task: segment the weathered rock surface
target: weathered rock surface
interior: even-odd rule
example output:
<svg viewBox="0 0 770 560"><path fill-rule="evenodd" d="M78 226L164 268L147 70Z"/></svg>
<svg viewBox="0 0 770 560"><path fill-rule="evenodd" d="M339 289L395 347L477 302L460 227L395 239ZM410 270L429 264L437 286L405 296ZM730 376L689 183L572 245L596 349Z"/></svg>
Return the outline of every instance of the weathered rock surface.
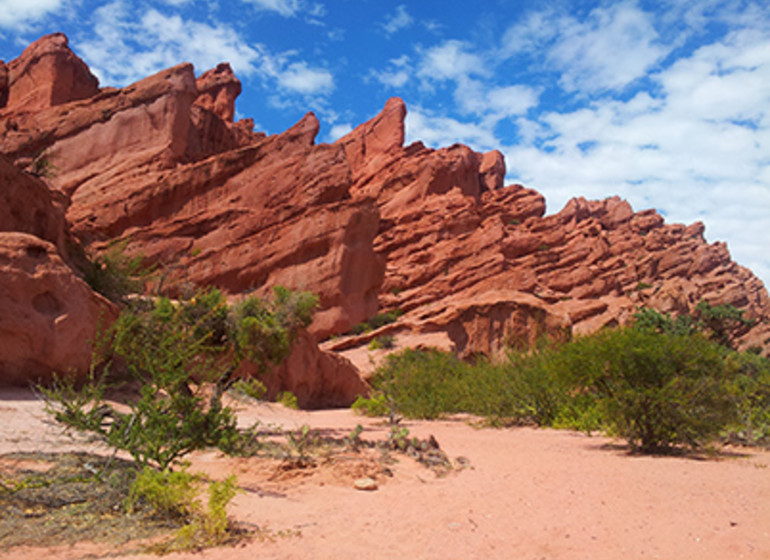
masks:
<svg viewBox="0 0 770 560"><path fill-rule="evenodd" d="M31 44L20 57L7 64L7 71L0 70L0 107L23 111L34 111L93 96L98 92L98 80L90 71L86 64L69 49L67 37L60 33L45 36ZM3 90L7 91L5 104L3 102ZM7 74L4 80L2 74Z"/></svg>
<svg viewBox="0 0 770 560"><path fill-rule="evenodd" d="M114 318L115 308L95 292L62 260L53 244L33 235L17 232L2 232L0 236L0 358L0 385L26 385L31 382L50 379L52 373L85 375L88 371L91 359L90 342L98 332L100 317L105 324Z"/></svg>
<svg viewBox="0 0 770 560"><path fill-rule="evenodd" d="M282 391L289 391L296 396L299 406L306 409L321 408L349 407L358 395L368 395L368 386L362 379L358 371L348 359L334 353L320 350L313 336L306 331L300 331L292 346L289 358L260 378L267 388L267 397L273 399Z"/></svg>
<svg viewBox="0 0 770 560"><path fill-rule="evenodd" d="M317 292L322 306L310 331L319 338L342 333L379 310L399 308L405 312L397 323L384 328L404 338L450 341L458 354L495 353L508 343L529 343L542 334L582 333L627 321L639 306L648 305L664 311L688 312L701 300L735 305L760 322L740 342L770 348L770 301L762 282L731 260L725 244L705 242L702 225L667 224L655 211L635 212L619 198L591 202L575 198L560 213L546 217L543 196L519 185L504 187L505 163L500 152L478 153L461 144L434 150L417 143L404 147L405 104L399 99L389 99L382 112L333 144L315 144L319 124L312 112L283 134L268 136L253 132L252 120L232 122L240 84L226 63L195 78L192 66L183 63L122 89L96 87L59 35L41 39L0 72L0 133L0 148L19 168L30 167L41 152L57 169L52 185L72 198L66 217L75 236L94 251L117 239L163 268L163 290L178 291L188 282L216 285L232 295L252 290L264 293L277 284ZM328 398L293 379L298 373L285 371L276 386L292 383L311 407ZM81 76L84 84L68 86L54 96L53 75ZM21 81L16 70L23 67L42 81ZM336 348L367 342L363 337L331 343Z"/></svg>

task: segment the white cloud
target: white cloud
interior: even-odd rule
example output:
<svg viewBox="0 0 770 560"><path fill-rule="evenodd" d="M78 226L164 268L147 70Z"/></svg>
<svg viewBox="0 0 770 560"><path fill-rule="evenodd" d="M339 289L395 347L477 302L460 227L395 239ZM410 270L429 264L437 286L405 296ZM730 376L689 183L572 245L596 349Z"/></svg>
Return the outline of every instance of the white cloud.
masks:
<svg viewBox="0 0 770 560"><path fill-rule="evenodd" d="M403 55L395 59L391 59L388 64L388 69L379 72L374 70L370 71L369 76L374 78L382 84L394 88L401 88L408 82L413 73L411 66L409 56Z"/></svg>
<svg viewBox="0 0 770 560"><path fill-rule="evenodd" d="M406 142L410 143L418 140L432 147L440 147L454 144L458 142L466 144L475 149L484 151L496 148L499 144L494 135L487 127L474 123L462 122L449 117L432 115L420 108L416 107L409 110L405 119L406 137Z"/></svg>
<svg viewBox="0 0 770 560"><path fill-rule="evenodd" d="M259 10L275 12L285 17L290 17L296 15L302 4L297 0L242 0L245 2L253 5Z"/></svg>
<svg viewBox="0 0 770 560"><path fill-rule="evenodd" d="M385 23L382 26L387 35L391 35L412 25L414 21L411 15L407 11L405 5L399 5L396 9L395 13L387 18Z"/></svg>
<svg viewBox="0 0 770 560"><path fill-rule="evenodd" d="M18 31L26 25L40 19L49 14L60 10L64 4L64 0L0 0L0 28L6 28Z"/></svg>
<svg viewBox="0 0 770 560"><path fill-rule="evenodd" d="M617 193L629 200L637 210L652 206L664 212L669 222L705 221L708 240L728 240L732 256L766 280L770 279L770 262L766 253L770 240L770 113L770 36L743 29L728 36L721 41L698 49L691 55L650 77L657 85L654 96L642 91L629 100L596 99L583 109L562 113L552 112L530 121L528 141L505 149L510 180L532 185L546 196L550 211L557 211L575 194L598 199Z"/></svg>
<svg viewBox="0 0 770 560"><path fill-rule="evenodd" d="M291 63L282 71L277 74L276 77L280 86L287 90L306 95L318 94L328 92L332 90L334 86L333 78L331 73L325 69L313 68L308 67L307 63L303 61Z"/></svg>
<svg viewBox="0 0 770 560"><path fill-rule="evenodd" d="M192 62L199 72L214 67L220 62L229 62L239 77L257 76L276 85L281 92L303 96L325 94L333 89L333 77L327 69L311 67L307 62L295 59L296 53L271 53L262 45L248 43L232 28L224 24L210 24L184 19L178 15L167 16L153 9L140 14L128 3L119 0L96 9L93 20L94 32L77 43L77 49L103 83L111 85L125 85L168 67L187 61Z"/></svg>
<svg viewBox="0 0 770 560"><path fill-rule="evenodd" d="M449 40L440 45L430 48L422 53L422 58L419 64L418 75L425 80L433 80L438 81L463 79L472 75L485 76L490 75L481 57L466 50L467 45L463 41Z"/></svg>
<svg viewBox="0 0 770 560"><path fill-rule="evenodd" d="M344 136L353 130L353 126L349 123L339 123L332 126L328 135L328 141L333 142Z"/></svg>
<svg viewBox="0 0 770 560"><path fill-rule="evenodd" d="M526 53L550 69L561 73L560 84L565 90L592 93L613 90L621 90L636 79L641 77L670 52L671 47L662 44L651 14L643 11L634 2L626 1L596 8L582 21L570 15L557 13L552 10L531 14L522 22L511 27L505 34L501 53L508 57Z"/></svg>

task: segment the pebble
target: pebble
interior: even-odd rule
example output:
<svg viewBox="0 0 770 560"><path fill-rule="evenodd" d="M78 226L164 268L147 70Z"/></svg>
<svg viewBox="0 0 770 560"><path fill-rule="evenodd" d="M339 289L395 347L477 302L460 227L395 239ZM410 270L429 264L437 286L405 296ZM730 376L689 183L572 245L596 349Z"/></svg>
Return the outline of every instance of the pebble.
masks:
<svg viewBox="0 0 770 560"><path fill-rule="evenodd" d="M354 487L359 490L366 491L373 491L378 489L377 481L369 477L357 479L354 483Z"/></svg>

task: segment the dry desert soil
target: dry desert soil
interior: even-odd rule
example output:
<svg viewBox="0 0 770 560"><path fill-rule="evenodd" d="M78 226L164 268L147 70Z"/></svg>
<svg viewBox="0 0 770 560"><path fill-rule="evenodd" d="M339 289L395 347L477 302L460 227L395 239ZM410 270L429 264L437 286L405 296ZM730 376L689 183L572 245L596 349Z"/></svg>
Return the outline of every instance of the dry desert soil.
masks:
<svg viewBox="0 0 770 560"><path fill-rule="evenodd" d="M434 436L457 467L443 477L404 456L390 466L391 476L375 472L379 488L365 493L352 487L355 479L368 471L366 461L322 463L316 468L276 477L275 465L258 458L231 459L215 452L198 453L192 459L192 468L220 477L235 473L243 491L232 502L231 516L246 527L258 527L266 537L227 547L167 555L168 559L397 559L699 559L770 559L770 451L728 447L708 457L650 457L630 454L619 441L571 432L521 427L500 429L474 427L464 420L404 422L413 436ZM48 422L41 403L29 391L0 391L0 455L22 451L106 450L62 435L59 428ZM255 420L292 429L306 424L325 433L344 437L361 422L365 439L384 438L388 429L376 420L359 417L346 410L306 412L289 410L277 405L236 403L240 419L247 425ZM10 560L65 560L85 558L157 558L147 554L122 555L103 542L41 547L31 542L0 552L0 558Z"/></svg>

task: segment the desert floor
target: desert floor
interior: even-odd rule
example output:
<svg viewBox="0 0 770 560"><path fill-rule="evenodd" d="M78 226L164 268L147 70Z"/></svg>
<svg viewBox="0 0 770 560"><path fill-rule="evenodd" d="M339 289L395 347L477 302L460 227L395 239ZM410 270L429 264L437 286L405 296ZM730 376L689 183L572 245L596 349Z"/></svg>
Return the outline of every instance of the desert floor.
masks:
<svg viewBox="0 0 770 560"><path fill-rule="evenodd" d="M570 432L528 428L478 429L459 419L450 421L404 422L414 436L434 436L448 456L462 465L443 478L404 456L391 468L393 476L378 476L379 489L369 492L355 490L352 482L366 470L362 463L328 465L276 476L275 466L258 459L232 459L210 451L193 456L193 468L223 477L235 472L244 491L233 500L231 516L247 526L260 527L269 538L201 552L169 555L164 558L227 559L524 559L709 559L770 558L770 451L730 448L715 457L699 458L634 456L614 440ZM41 404L29 391L0 391L0 454L19 451L99 448L61 435L59 428L48 423ZM364 427L363 439L384 438L388 429L375 420L358 417L346 410L307 412L288 410L276 405L236 403L240 418L246 425L256 419L290 429L307 424L326 433L344 437L360 422ZM117 557L103 544L86 543L44 549L31 544L0 552L0 558L25 560ZM149 555L133 555L132 559L157 558Z"/></svg>

